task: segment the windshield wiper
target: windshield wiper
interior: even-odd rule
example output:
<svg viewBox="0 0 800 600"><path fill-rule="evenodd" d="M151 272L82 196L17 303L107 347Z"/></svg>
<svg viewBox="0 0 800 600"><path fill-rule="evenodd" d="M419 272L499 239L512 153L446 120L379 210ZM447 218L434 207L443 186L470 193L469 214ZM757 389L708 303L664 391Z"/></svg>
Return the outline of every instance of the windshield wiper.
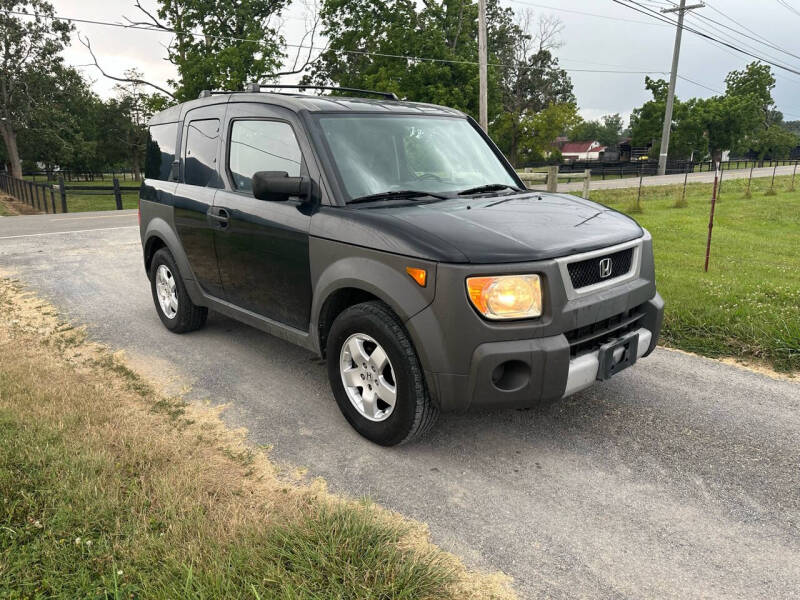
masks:
<svg viewBox="0 0 800 600"><path fill-rule="evenodd" d="M459 197L460 196L483 193L487 192L500 191L504 189L508 189L519 192L524 191L518 187L504 184L492 183L493 184L488 184L471 188L458 192Z"/></svg>
<svg viewBox="0 0 800 600"><path fill-rule="evenodd" d="M413 190L394 190L358 197L347 202L348 205L353 204L383 200L406 199L412 199L424 197L430 197L442 200L449 198L446 196L425 191Z"/></svg>

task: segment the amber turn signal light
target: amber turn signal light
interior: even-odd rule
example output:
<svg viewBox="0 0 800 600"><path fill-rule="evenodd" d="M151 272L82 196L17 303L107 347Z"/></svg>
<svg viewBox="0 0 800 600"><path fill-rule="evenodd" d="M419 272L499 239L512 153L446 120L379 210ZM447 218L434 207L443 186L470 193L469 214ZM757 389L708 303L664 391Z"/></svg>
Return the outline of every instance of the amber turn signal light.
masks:
<svg viewBox="0 0 800 600"><path fill-rule="evenodd" d="M407 267L406 270L407 272L414 280L419 286L424 287L426 286L427 278L427 273L425 269L418 268L412 267Z"/></svg>

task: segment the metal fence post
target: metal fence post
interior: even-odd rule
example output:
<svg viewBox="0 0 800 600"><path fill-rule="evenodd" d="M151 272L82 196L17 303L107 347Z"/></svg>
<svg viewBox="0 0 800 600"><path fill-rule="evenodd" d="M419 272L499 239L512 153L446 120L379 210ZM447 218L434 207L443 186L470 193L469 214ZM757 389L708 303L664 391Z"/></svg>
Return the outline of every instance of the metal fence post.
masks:
<svg viewBox="0 0 800 600"><path fill-rule="evenodd" d="M63 176L59 176L59 180L58 181L59 185L59 189L61 201L62 210L63 214L68 212L67 205L67 196Z"/></svg>
<svg viewBox="0 0 800 600"><path fill-rule="evenodd" d="M116 210L123 210L122 198L120 188L119 180L115 177L113 179L113 191L116 203Z"/></svg>
<svg viewBox="0 0 800 600"><path fill-rule="evenodd" d="M777 167L777 161L774 167L773 171L770 188L766 193L766 195L771 196L777 195L777 193L774 188L774 184L776 175ZM771 160L770 163L772 162Z"/></svg>
<svg viewBox="0 0 800 600"><path fill-rule="evenodd" d="M53 214L57 213L56 212L56 205L54 189L52 185L50 185L49 187L48 185L50 192L50 196Z"/></svg>
<svg viewBox="0 0 800 600"><path fill-rule="evenodd" d="M585 169L584 173L585 177L584 176L583 194L583 198L588 200L590 193L591 173L591 169Z"/></svg>
<svg viewBox="0 0 800 600"><path fill-rule="evenodd" d="M704 271L708 272L709 263L714 219L715 208L718 192L718 181L717 179L719 164L715 170L715 175L712 196L709 221L708 230L707 245L706 249Z"/></svg>
<svg viewBox="0 0 800 600"><path fill-rule="evenodd" d="M558 176L559 168L556 164L555 166L550 166L548 170L547 183L547 192L557 192L558 184Z"/></svg>
<svg viewBox="0 0 800 600"><path fill-rule="evenodd" d="M640 179L639 183L636 202L634 208L634 212L642 212L641 205L641 197L643 181L643 175L640 169L639 178Z"/></svg>

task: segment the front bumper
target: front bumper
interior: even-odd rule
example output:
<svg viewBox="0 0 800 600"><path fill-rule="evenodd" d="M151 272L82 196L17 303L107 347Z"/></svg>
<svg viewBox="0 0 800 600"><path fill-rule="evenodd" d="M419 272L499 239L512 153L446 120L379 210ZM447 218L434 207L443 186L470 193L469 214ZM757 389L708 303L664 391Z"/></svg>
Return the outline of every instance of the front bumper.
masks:
<svg viewBox="0 0 800 600"><path fill-rule="evenodd" d="M575 354L575 344L564 334L540 338L482 343L473 351L468 374L426 373L433 394L443 408L457 411L472 407L520 408L533 406L540 402L554 400L573 394L594 384L601 375L600 350L593 347ZM598 344L612 342L625 334L638 333L636 359L647 356L655 348L662 323L664 302L657 294L638 308L639 316L630 326L610 331L608 335L598 338Z"/></svg>
<svg viewBox="0 0 800 600"><path fill-rule="evenodd" d="M590 387L600 376L600 350L593 348L575 354L573 345L564 333L541 338L484 343L475 348L470 361L469 375L426 372L428 384L434 397L444 410L461 411L475 407L510 408L527 408L540 403L559 399ZM631 326L611 332L597 342L607 343L631 332L638 333L636 359L646 357L656 347L664 312L664 300L657 294L638 308L640 316Z"/></svg>

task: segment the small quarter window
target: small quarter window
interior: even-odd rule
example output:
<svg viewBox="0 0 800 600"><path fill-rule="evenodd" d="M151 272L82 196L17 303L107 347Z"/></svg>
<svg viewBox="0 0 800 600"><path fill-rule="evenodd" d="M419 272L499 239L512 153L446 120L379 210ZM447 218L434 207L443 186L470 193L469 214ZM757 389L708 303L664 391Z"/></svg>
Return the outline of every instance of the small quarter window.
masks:
<svg viewBox="0 0 800 600"><path fill-rule="evenodd" d="M290 125L284 122L260 120L238 120L233 123L230 143L229 166L234 186L237 190L252 191L252 175L259 171L274 171L285 172L291 177L300 176L302 156L298 142Z"/></svg>
<svg viewBox="0 0 800 600"><path fill-rule="evenodd" d="M178 129L178 123L168 123L151 126L149 130L145 161L145 177L165 181L169 180L172 164L175 159L176 140Z"/></svg>
<svg viewBox="0 0 800 600"><path fill-rule="evenodd" d="M191 121L187 129L186 153L185 157L184 180L185 184L207 187L217 187L218 183L216 162L220 120L216 119L207 119L205 120Z"/></svg>

